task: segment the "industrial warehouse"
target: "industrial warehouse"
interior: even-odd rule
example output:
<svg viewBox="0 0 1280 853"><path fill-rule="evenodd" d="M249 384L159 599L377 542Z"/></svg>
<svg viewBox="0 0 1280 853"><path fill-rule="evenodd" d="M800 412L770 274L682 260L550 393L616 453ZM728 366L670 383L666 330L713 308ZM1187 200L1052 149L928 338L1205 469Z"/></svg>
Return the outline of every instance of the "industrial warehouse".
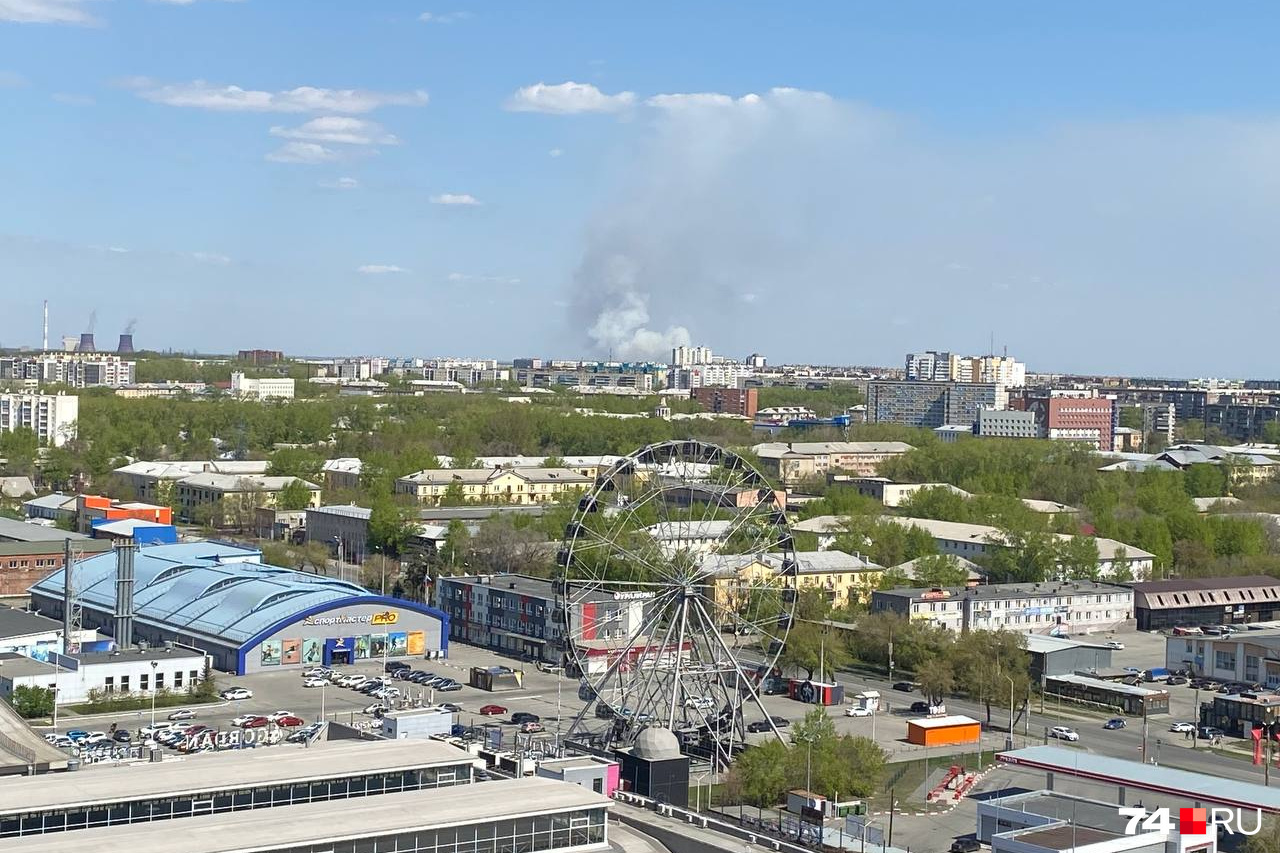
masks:
<svg viewBox="0 0 1280 853"><path fill-rule="evenodd" d="M143 642L157 647L170 642L206 651L217 669L241 675L290 666L347 664L364 659L443 656L448 643L448 618L441 611L421 604L373 594L356 584L261 563L261 551L215 541L135 547L127 546L74 563L69 592L64 589L64 573L58 570L30 588L33 607L46 616L63 618L65 596L80 602L82 627L110 634L121 649Z"/></svg>

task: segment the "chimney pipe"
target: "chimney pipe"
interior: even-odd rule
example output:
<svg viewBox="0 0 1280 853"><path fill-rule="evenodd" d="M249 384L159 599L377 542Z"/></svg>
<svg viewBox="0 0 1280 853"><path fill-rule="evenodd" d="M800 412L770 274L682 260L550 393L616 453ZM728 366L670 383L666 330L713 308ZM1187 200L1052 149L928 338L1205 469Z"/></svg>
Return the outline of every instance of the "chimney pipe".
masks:
<svg viewBox="0 0 1280 853"><path fill-rule="evenodd" d="M133 621L134 565L137 546L131 539L118 545L116 549L117 565L116 588L116 600L114 618L114 637L118 649L130 648L133 644Z"/></svg>
<svg viewBox="0 0 1280 853"><path fill-rule="evenodd" d="M64 558L63 609L62 620L63 624L62 653L69 653L75 645L78 652L78 645L72 637L72 616L74 588L72 581L73 561L72 540L68 537L64 542Z"/></svg>
<svg viewBox="0 0 1280 853"><path fill-rule="evenodd" d="M119 354L130 354L135 352L133 341L133 334L120 334L117 350Z"/></svg>
<svg viewBox="0 0 1280 853"><path fill-rule="evenodd" d="M96 345L94 340L94 336L92 332L86 332L81 334L79 343L77 347L77 352L96 352Z"/></svg>

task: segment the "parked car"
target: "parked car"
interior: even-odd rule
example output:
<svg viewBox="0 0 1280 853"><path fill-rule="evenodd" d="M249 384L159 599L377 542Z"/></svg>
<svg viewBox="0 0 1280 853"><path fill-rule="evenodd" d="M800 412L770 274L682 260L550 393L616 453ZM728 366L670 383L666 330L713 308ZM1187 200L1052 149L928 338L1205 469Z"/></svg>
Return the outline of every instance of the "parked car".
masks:
<svg viewBox="0 0 1280 853"><path fill-rule="evenodd" d="M287 710L278 710L266 715L269 720L276 723L280 718L287 717L295 717L294 712Z"/></svg>
<svg viewBox="0 0 1280 853"><path fill-rule="evenodd" d="M1169 732L1185 733L1194 732L1196 727L1193 723L1184 721L1174 722L1169 728Z"/></svg>
<svg viewBox="0 0 1280 853"><path fill-rule="evenodd" d="M1126 720L1122 718L1111 718L1103 726L1104 729L1111 730L1115 730L1125 728L1127 724Z"/></svg>
<svg viewBox="0 0 1280 853"><path fill-rule="evenodd" d="M1113 650L1124 650L1126 646L1122 642L1114 640L1110 640L1105 643L1106 647Z"/></svg>
<svg viewBox="0 0 1280 853"><path fill-rule="evenodd" d="M433 674L424 671L416 670L409 673L408 680L414 683L421 683L427 679L433 677Z"/></svg>
<svg viewBox="0 0 1280 853"><path fill-rule="evenodd" d="M950 853L975 853L981 849L981 845L976 837L962 837L954 840L950 846Z"/></svg>
<svg viewBox="0 0 1280 853"><path fill-rule="evenodd" d="M391 677L395 680L407 681L412 674L412 670L406 667L401 669L394 670L391 674Z"/></svg>
<svg viewBox="0 0 1280 853"><path fill-rule="evenodd" d="M276 725L286 728L294 728L303 726L306 722L298 716L292 714L274 718L273 721Z"/></svg>
<svg viewBox="0 0 1280 853"><path fill-rule="evenodd" d="M462 709L459 705L452 703L441 703L440 707L452 713L460 713Z"/></svg>
<svg viewBox="0 0 1280 853"><path fill-rule="evenodd" d="M225 700L244 700L253 698L253 692L247 688L241 687L224 689L220 694L221 698Z"/></svg>
<svg viewBox="0 0 1280 853"><path fill-rule="evenodd" d="M507 714L507 708L496 704L485 704L479 709L479 713L484 716L499 716Z"/></svg>
<svg viewBox="0 0 1280 853"><path fill-rule="evenodd" d="M1080 737L1078 733L1072 728L1065 726L1054 726L1048 732L1050 737L1073 742L1079 741Z"/></svg>
<svg viewBox="0 0 1280 853"><path fill-rule="evenodd" d="M914 692L915 688L915 684L913 682L905 681L893 683L893 689L898 691L907 692Z"/></svg>
<svg viewBox="0 0 1280 853"><path fill-rule="evenodd" d="M782 728L787 728L790 724L789 719L778 715L770 715L770 719L773 723L775 727Z"/></svg>
<svg viewBox="0 0 1280 853"><path fill-rule="evenodd" d="M331 671L329 668L322 666L312 666L304 669L301 674L303 678L324 677Z"/></svg>
<svg viewBox="0 0 1280 853"><path fill-rule="evenodd" d="M167 719L171 721L188 720L196 718L196 712L189 709L180 709L172 712L167 715Z"/></svg>
<svg viewBox="0 0 1280 853"><path fill-rule="evenodd" d="M1179 675L1171 675L1166 681L1166 685L1176 686L1188 684L1188 680L1186 677Z"/></svg>
<svg viewBox="0 0 1280 853"><path fill-rule="evenodd" d="M130 743L132 740L132 735L127 729L119 729L111 735L111 739L119 743Z"/></svg>
<svg viewBox="0 0 1280 853"><path fill-rule="evenodd" d="M911 704L910 709L911 713L922 713L926 714L930 712L930 706L928 702L922 701L916 701Z"/></svg>
<svg viewBox="0 0 1280 853"><path fill-rule="evenodd" d="M363 714L373 715L377 713L386 713L389 709L386 705L380 702L379 702L366 706L362 711Z"/></svg>
<svg viewBox="0 0 1280 853"><path fill-rule="evenodd" d="M436 685L434 689L439 691L450 692L456 691L462 689L462 685L454 680L450 679Z"/></svg>
<svg viewBox="0 0 1280 853"><path fill-rule="evenodd" d="M411 670L412 668L410 664L402 661L390 661L384 664L384 672L389 673L394 673L400 670Z"/></svg>
<svg viewBox="0 0 1280 853"><path fill-rule="evenodd" d="M308 688L325 687L330 683L327 680L321 677L311 677L303 680L303 686Z"/></svg>
<svg viewBox="0 0 1280 853"><path fill-rule="evenodd" d="M850 706L845 708L844 715L848 717L870 717L873 715L873 711L868 708Z"/></svg>
<svg viewBox="0 0 1280 853"><path fill-rule="evenodd" d="M753 721L747 725L747 731L753 733L763 733L770 732L772 729L767 721L760 720L758 721Z"/></svg>
<svg viewBox="0 0 1280 853"><path fill-rule="evenodd" d="M521 724L518 730L522 733L535 733L542 732L544 729L541 722L529 721Z"/></svg>
<svg viewBox="0 0 1280 853"><path fill-rule="evenodd" d="M67 737L76 742L88 738L89 734L87 731L79 729L72 729L65 733Z"/></svg>
<svg viewBox="0 0 1280 853"><path fill-rule="evenodd" d="M1225 736L1225 732L1220 728L1212 726L1201 726L1198 731L1198 737L1201 739L1211 739Z"/></svg>
<svg viewBox="0 0 1280 853"><path fill-rule="evenodd" d="M538 715L528 712L516 712L511 714L511 720L513 723L522 724L532 722L540 722L540 718Z"/></svg>
<svg viewBox="0 0 1280 853"><path fill-rule="evenodd" d="M705 710L714 709L716 704L714 698L707 696L689 696L684 701L684 707L699 710Z"/></svg>

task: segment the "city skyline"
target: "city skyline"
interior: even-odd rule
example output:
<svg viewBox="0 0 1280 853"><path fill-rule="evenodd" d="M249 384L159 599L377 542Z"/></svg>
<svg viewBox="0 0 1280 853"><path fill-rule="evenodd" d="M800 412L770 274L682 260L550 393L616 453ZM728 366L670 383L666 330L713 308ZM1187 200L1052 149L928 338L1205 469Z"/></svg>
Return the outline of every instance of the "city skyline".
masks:
<svg viewBox="0 0 1280 853"><path fill-rule="evenodd" d="M471 353L496 357L663 357L673 343L698 343L741 357L758 349L774 361L898 365L904 352L932 348L982 352L990 335L1034 370L1176 376L1264 376L1271 309L1259 310L1272 260L1267 239L1278 199L1266 180L1276 101L1258 76L1274 11L1260 7L1224 22L1191 6L1139 4L1110 12L1105 32L1087 9L1042 11L995 3L981 22L949 8L818 6L799 12L755 5L651 6L635 17L574 3L547 8L387 3L375 10L319 4L305 17L267 2L26 2L0 4L0 98L20 131L0 138L0 181L10 202L0 212L0 260L8 301L0 320L0 344L37 346L41 300L51 299L51 340L82 332L95 309L104 343L137 317L140 348L222 351L265 345L293 352ZM1178 338L1192 304L1199 324L1231 331L1232 348L1189 348Z"/></svg>

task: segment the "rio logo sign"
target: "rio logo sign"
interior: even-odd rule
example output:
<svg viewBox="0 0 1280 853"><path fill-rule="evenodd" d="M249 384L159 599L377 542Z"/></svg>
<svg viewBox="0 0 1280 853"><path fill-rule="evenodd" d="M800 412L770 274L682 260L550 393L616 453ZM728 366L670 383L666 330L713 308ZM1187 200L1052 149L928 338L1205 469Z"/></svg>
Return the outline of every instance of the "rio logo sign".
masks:
<svg viewBox="0 0 1280 853"><path fill-rule="evenodd" d="M1262 826L1262 813L1260 809L1254 810L1251 827L1246 819L1250 812L1244 810L1223 808L1179 808L1176 822L1171 816L1170 809L1162 807L1150 811L1141 807L1120 807L1117 812L1129 819L1125 829L1126 835L1134 835L1140 832L1156 832L1167 835L1175 829L1182 835L1205 835L1212 829L1221 830L1233 835L1257 836Z"/></svg>

